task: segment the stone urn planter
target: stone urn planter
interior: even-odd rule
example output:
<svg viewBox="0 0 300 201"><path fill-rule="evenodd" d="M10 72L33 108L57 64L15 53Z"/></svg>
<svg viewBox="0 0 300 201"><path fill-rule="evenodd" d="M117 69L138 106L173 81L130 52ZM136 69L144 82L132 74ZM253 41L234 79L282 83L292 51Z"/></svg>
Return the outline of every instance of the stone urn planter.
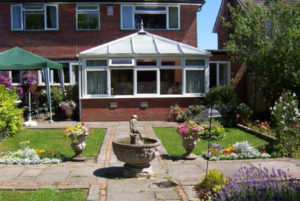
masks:
<svg viewBox="0 0 300 201"><path fill-rule="evenodd" d="M72 141L71 146L75 153L75 154L72 158L73 161L85 161L86 159L85 157L81 156L82 151L83 151L86 146L86 145L85 141L88 135L86 132L83 132L79 135L72 134L70 135L71 141Z"/></svg>
<svg viewBox="0 0 300 201"><path fill-rule="evenodd" d="M137 144L130 144L130 137L125 137L127 138L122 138L112 142L113 147L113 151L119 161L125 162L125 163L123 171L123 176L126 177L131 177L152 176L153 172L150 163L155 157L156 147L157 147L161 144L159 140L148 138L143 138L145 143L141 145Z"/></svg>
<svg viewBox="0 0 300 201"><path fill-rule="evenodd" d="M66 127L65 132L67 136L71 139L71 146L75 153L75 154L72 158L73 161L85 161L86 159L85 157L81 156L82 151L83 151L86 146L86 145L85 141L88 136L93 133L93 130L87 128L83 123L80 124Z"/></svg>
<svg viewBox="0 0 300 201"><path fill-rule="evenodd" d="M194 148L195 148L196 142L196 141L198 138L199 137L198 134L194 133L196 134L192 134L187 138L182 138L182 145L186 152L183 154L183 158L189 160L193 160L197 158L197 156L196 155L192 153Z"/></svg>

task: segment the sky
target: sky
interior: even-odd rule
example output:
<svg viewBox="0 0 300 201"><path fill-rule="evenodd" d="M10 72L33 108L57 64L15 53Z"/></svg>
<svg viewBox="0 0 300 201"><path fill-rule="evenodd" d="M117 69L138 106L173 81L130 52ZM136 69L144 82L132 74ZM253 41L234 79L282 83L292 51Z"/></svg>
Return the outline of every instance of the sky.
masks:
<svg viewBox="0 0 300 201"><path fill-rule="evenodd" d="M203 49L217 49L217 34L212 33L214 25L219 9L221 2L221 0L206 0L206 2L202 8L197 14L197 22L198 44L198 48Z"/></svg>

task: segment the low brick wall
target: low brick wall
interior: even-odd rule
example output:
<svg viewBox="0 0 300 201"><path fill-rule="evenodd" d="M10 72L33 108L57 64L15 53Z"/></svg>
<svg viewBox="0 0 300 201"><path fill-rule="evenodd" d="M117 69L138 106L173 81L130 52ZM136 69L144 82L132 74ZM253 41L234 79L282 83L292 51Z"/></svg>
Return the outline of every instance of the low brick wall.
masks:
<svg viewBox="0 0 300 201"><path fill-rule="evenodd" d="M139 120L144 121L167 121L171 120L170 111L170 107L176 103L182 108L186 108L191 105L200 100L200 98L133 98L129 99L85 99L81 100L81 120L86 122L93 121L128 121L131 117L134 114L138 115ZM111 108L110 105L111 102L117 102L117 108ZM141 102L147 102L148 107L141 107Z"/></svg>

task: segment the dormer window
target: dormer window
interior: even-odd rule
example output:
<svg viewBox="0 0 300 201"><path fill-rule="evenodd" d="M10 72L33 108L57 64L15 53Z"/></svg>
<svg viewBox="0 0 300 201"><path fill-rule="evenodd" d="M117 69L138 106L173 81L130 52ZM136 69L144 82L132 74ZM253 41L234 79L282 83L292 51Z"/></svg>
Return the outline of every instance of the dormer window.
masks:
<svg viewBox="0 0 300 201"><path fill-rule="evenodd" d="M58 7L59 6L50 4L40 5L27 5L17 4L11 6L11 29L14 30L27 30L31 31L52 30L58 30Z"/></svg>
<svg viewBox="0 0 300 201"><path fill-rule="evenodd" d="M163 30L167 29L172 30L172 29L177 30L180 28L179 17L179 6L129 6L125 5L121 7L121 29L140 29L141 25L141 21L143 21L144 29Z"/></svg>

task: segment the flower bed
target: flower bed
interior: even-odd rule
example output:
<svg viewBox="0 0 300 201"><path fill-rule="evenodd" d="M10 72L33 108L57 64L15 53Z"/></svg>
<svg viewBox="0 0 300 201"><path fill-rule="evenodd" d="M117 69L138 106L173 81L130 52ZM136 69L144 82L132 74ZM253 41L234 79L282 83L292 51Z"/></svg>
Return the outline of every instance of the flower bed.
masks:
<svg viewBox="0 0 300 201"><path fill-rule="evenodd" d="M273 169L271 171L266 168L258 168L252 167L248 168L243 166L237 173L228 179L228 182L224 182L224 187L216 193L211 193L208 200L224 201L227 200L258 200L262 201L277 200L281 200L292 201L299 200L299 196L300 184L295 178L288 178L286 172L280 169L277 170Z"/></svg>
<svg viewBox="0 0 300 201"><path fill-rule="evenodd" d="M230 145L226 148L222 148L220 145L216 144L211 144L210 146L209 153L205 153L203 156L208 159L211 160L226 160L247 159L264 158L268 158L272 157L268 154L263 152L260 152L249 144L247 141L242 141L244 142L239 142L235 143L232 147Z"/></svg>
<svg viewBox="0 0 300 201"><path fill-rule="evenodd" d="M0 154L0 164L6 164L10 165L15 164L23 165L34 164L57 164L61 162L62 161L61 156L60 154L53 153L52 151L48 151L37 149L32 149L27 146L25 148L17 150L18 151L12 151L1 153ZM21 142L26 145L30 142Z"/></svg>

